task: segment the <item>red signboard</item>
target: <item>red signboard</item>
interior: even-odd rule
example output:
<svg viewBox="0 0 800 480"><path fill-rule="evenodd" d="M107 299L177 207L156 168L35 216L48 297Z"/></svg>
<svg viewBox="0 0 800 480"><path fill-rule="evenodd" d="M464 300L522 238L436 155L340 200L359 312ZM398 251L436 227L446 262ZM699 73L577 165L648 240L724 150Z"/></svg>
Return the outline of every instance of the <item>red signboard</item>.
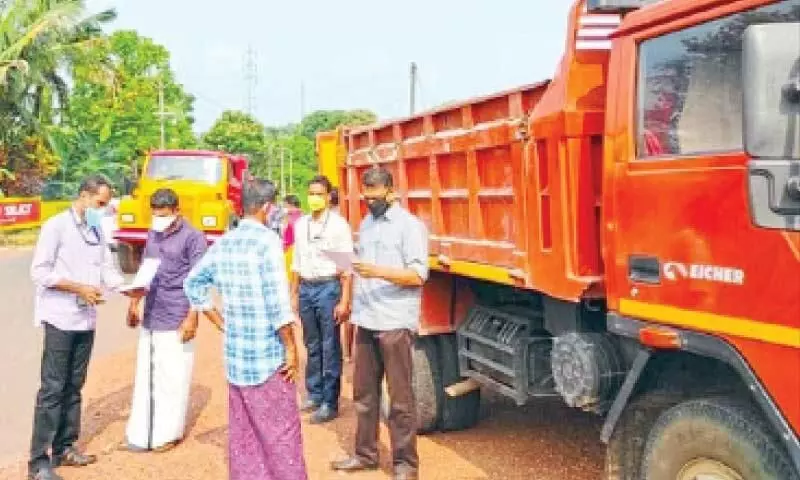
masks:
<svg viewBox="0 0 800 480"><path fill-rule="evenodd" d="M24 199L25 200L3 199L0 203L0 226L7 226L21 224L35 223L39 222L41 215L41 203L38 199L34 200Z"/></svg>

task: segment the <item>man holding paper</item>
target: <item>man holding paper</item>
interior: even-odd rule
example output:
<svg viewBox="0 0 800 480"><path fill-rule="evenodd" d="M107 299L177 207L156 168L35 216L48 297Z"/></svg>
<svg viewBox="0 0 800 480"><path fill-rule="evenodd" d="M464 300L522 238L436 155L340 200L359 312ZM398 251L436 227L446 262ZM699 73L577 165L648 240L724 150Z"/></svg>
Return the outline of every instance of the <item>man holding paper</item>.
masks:
<svg viewBox="0 0 800 480"><path fill-rule="evenodd" d="M293 308L299 315L302 322L304 342L307 350L306 385L308 397L302 407L305 412L314 412L311 423L323 423L333 420L338 414L342 367L342 347L340 341L340 325L349 315L351 294L349 269L342 271L326 252L338 252L353 253L352 232L346 220L329 209L330 181L324 176L316 176L308 183L308 205L312 213L301 218L296 222L291 287Z"/></svg>
<svg viewBox="0 0 800 480"><path fill-rule="evenodd" d="M47 220L42 227L32 261L31 276L36 288L34 324L44 328L44 341L41 365L41 384L36 400L30 455L28 479L37 480L61 480L52 468L63 466L85 466L95 462L97 457L79 452L76 443L80 434L82 391L94 342L97 314L95 306L104 302L104 291L118 289L124 281L117 268L102 232L101 220L112 195L111 183L103 175L92 175L80 184L79 196L69 209Z"/></svg>
<svg viewBox="0 0 800 480"><path fill-rule="evenodd" d="M183 282L196 263L203 257L207 245L204 235L183 219L179 213L179 199L172 189L159 189L151 197L152 224L144 251L144 260L133 286L147 289L143 320L139 313L140 298L132 298L128 313L128 326L135 327L141 325L137 358L137 365L131 412L126 431L126 449L133 451L165 451L175 446L183 438L190 390L194 351L193 341L198 321L197 313L192 311L183 289Z"/></svg>

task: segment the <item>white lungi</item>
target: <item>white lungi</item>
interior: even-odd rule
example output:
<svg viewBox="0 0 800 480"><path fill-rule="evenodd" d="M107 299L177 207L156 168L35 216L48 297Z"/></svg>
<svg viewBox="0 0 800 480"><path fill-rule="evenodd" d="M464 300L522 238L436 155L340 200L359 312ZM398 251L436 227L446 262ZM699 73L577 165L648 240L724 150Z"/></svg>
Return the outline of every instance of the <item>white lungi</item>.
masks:
<svg viewBox="0 0 800 480"><path fill-rule="evenodd" d="M193 365L194 349L194 342L181 343L178 331L151 331L141 327L137 356L137 364L131 412L126 431L126 438L129 445L145 449L155 449L184 437Z"/></svg>

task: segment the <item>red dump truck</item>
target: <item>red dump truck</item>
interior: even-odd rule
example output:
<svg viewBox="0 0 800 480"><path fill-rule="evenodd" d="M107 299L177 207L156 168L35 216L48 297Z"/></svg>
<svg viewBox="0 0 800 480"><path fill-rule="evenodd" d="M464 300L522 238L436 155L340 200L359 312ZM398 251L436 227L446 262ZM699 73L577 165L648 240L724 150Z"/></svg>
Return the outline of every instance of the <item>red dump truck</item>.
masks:
<svg viewBox="0 0 800 480"><path fill-rule="evenodd" d="M800 478L800 80L800 0L580 0L571 9L563 58L551 80L443 107L415 116L338 133L338 146L325 145L337 165L343 210L355 231L367 211L360 192L360 176L375 163L391 169L402 204L426 223L429 230L431 278L424 288L422 326L414 360L421 431L462 429L476 423L481 387L494 389L522 404L544 397L561 397L569 406L605 416L601 440L608 444L605 479L691 480L706 479L788 480Z"/></svg>

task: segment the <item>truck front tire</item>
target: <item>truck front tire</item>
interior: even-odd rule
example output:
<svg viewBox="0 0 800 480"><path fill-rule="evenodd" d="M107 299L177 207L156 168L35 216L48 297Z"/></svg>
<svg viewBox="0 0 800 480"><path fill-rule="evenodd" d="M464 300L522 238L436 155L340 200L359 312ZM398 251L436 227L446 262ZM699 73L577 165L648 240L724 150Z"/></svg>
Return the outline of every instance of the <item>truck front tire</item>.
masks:
<svg viewBox="0 0 800 480"><path fill-rule="evenodd" d="M746 403L723 398L712 398L687 401L674 406L659 416L648 437L641 474L647 480L685 480L708 477L729 480L800 480L798 473L794 471L787 454L758 413Z"/></svg>
<svg viewBox="0 0 800 480"><path fill-rule="evenodd" d="M135 274L138 270L141 263L141 259L143 248L142 246L119 242L117 248L117 257L120 269L125 274Z"/></svg>

